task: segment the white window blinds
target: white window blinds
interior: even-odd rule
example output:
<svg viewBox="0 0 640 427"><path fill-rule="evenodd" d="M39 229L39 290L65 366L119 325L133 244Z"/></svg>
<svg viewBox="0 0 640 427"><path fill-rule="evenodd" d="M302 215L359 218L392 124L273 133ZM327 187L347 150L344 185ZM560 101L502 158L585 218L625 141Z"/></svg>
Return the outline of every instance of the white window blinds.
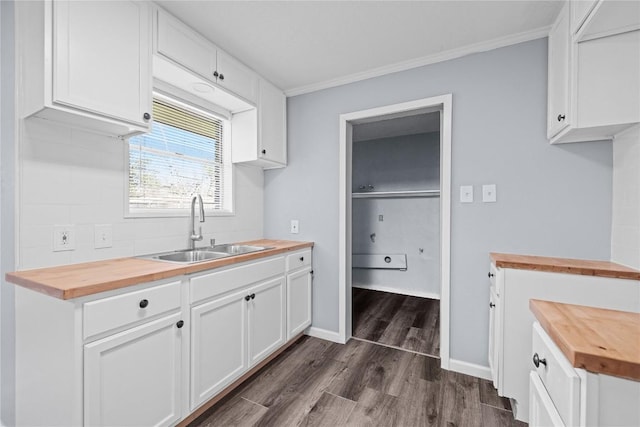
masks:
<svg viewBox="0 0 640 427"><path fill-rule="evenodd" d="M129 138L129 212L184 210L190 207L191 194L200 193L205 204L205 209L224 212L231 212L231 169L228 150L224 143L224 122L217 118L156 98L153 103L153 115L152 132Z"/></svg>

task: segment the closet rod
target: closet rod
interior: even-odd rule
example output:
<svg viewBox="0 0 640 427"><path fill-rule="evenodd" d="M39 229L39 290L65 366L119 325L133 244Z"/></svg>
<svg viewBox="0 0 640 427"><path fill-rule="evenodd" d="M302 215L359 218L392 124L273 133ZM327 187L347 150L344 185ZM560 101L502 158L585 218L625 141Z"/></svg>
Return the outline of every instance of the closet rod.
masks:
<svg viewBox="0 0 640 427"><path fill-rule="evenodd" d="M407 190L405 191L383 191L361 192L356 192L352 193L352 198L356 199L367 198L415 198L438 197L440 196L440 190Z"/></svg>

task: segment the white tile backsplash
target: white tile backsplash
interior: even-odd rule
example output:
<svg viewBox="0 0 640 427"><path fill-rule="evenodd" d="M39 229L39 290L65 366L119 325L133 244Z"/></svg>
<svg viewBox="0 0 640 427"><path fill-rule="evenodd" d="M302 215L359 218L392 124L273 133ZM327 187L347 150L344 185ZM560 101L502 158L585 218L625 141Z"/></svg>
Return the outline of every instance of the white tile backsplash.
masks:
<svg viewBox="0 0 640 427"><path fill-rule="evenodd" d="M612 213L612 252L611 257L612 261L640 269L640 127L636 126L635 128L622 134L613 141L613 190Z"/></svg>
<svg viewBox="0 0 640 427"><path fill-rule="evenodd" d="M20 177L18 185L19 204L18 269L26 269L145 254L186 247L188 243L189 217L167 218L124 218L126 168L125 143L117 139L67 127L50 121L36 119L25 122L20 143ZM263 238L263 171L257 167L235 166L235 216L210 216L201 224L204 238L198 245L205 246L212 237L220 243ZM76 229L76 251L52 252L52 234L54 224L74 224ZM113 228L113 248L94 249L94 224L111 224Z"/></svg>

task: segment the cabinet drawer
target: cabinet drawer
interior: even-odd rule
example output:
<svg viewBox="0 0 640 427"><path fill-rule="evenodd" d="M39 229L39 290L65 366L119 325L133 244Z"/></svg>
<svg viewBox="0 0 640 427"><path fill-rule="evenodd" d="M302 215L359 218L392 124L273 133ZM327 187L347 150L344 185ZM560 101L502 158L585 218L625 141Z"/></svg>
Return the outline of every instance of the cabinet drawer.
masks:
<svg viewBox="0 0 640 427"><path fill-rule="evenodd" d="M577 425L579 420L579 405L580 379L576 371L538 323L536 322L533 327L532 357L538 356L540 362L538 367L532 364L540 378L563 421L567 425Z"/></svg>
<svg viewBox="0 0 640 427"><path fill-rule="evenodd" d="M84 326L83 337L85 338L120 327L173 310L179 309L181 305L181 282L177 281L137 291L85 303L83 307Z"/></svg>
<svg viewBox="0 0 640 427"><path fill-rule="evenodd" d="M190 286L191 304L200 301L263 280L280 275L284 275L285 267L284 257L279 257L253 263L237 267L192 278L190 281Z"/></svg>
<svg viewBox="0 0 640 427"><path fill-rule="evenodd" d="M302 267L311 266L311 250L310 250L299 251L291 254L286 257L286 265L287 271L295 270Z"/></svg>

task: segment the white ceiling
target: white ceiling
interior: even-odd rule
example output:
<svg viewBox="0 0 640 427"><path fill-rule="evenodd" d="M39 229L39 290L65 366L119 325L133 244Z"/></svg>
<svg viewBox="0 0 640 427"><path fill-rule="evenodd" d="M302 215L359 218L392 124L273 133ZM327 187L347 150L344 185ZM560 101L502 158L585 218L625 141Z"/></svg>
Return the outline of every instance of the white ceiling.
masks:
<svg viewBox="0 0 640 427"><path fill-rule="evenodd" d="M463 1L231 1L164 0L156 2L225 50L290 94L300 93L406 68L475 51L486 50L501 45L542 37L558 13L562 3L557 0Z"/></svg>

